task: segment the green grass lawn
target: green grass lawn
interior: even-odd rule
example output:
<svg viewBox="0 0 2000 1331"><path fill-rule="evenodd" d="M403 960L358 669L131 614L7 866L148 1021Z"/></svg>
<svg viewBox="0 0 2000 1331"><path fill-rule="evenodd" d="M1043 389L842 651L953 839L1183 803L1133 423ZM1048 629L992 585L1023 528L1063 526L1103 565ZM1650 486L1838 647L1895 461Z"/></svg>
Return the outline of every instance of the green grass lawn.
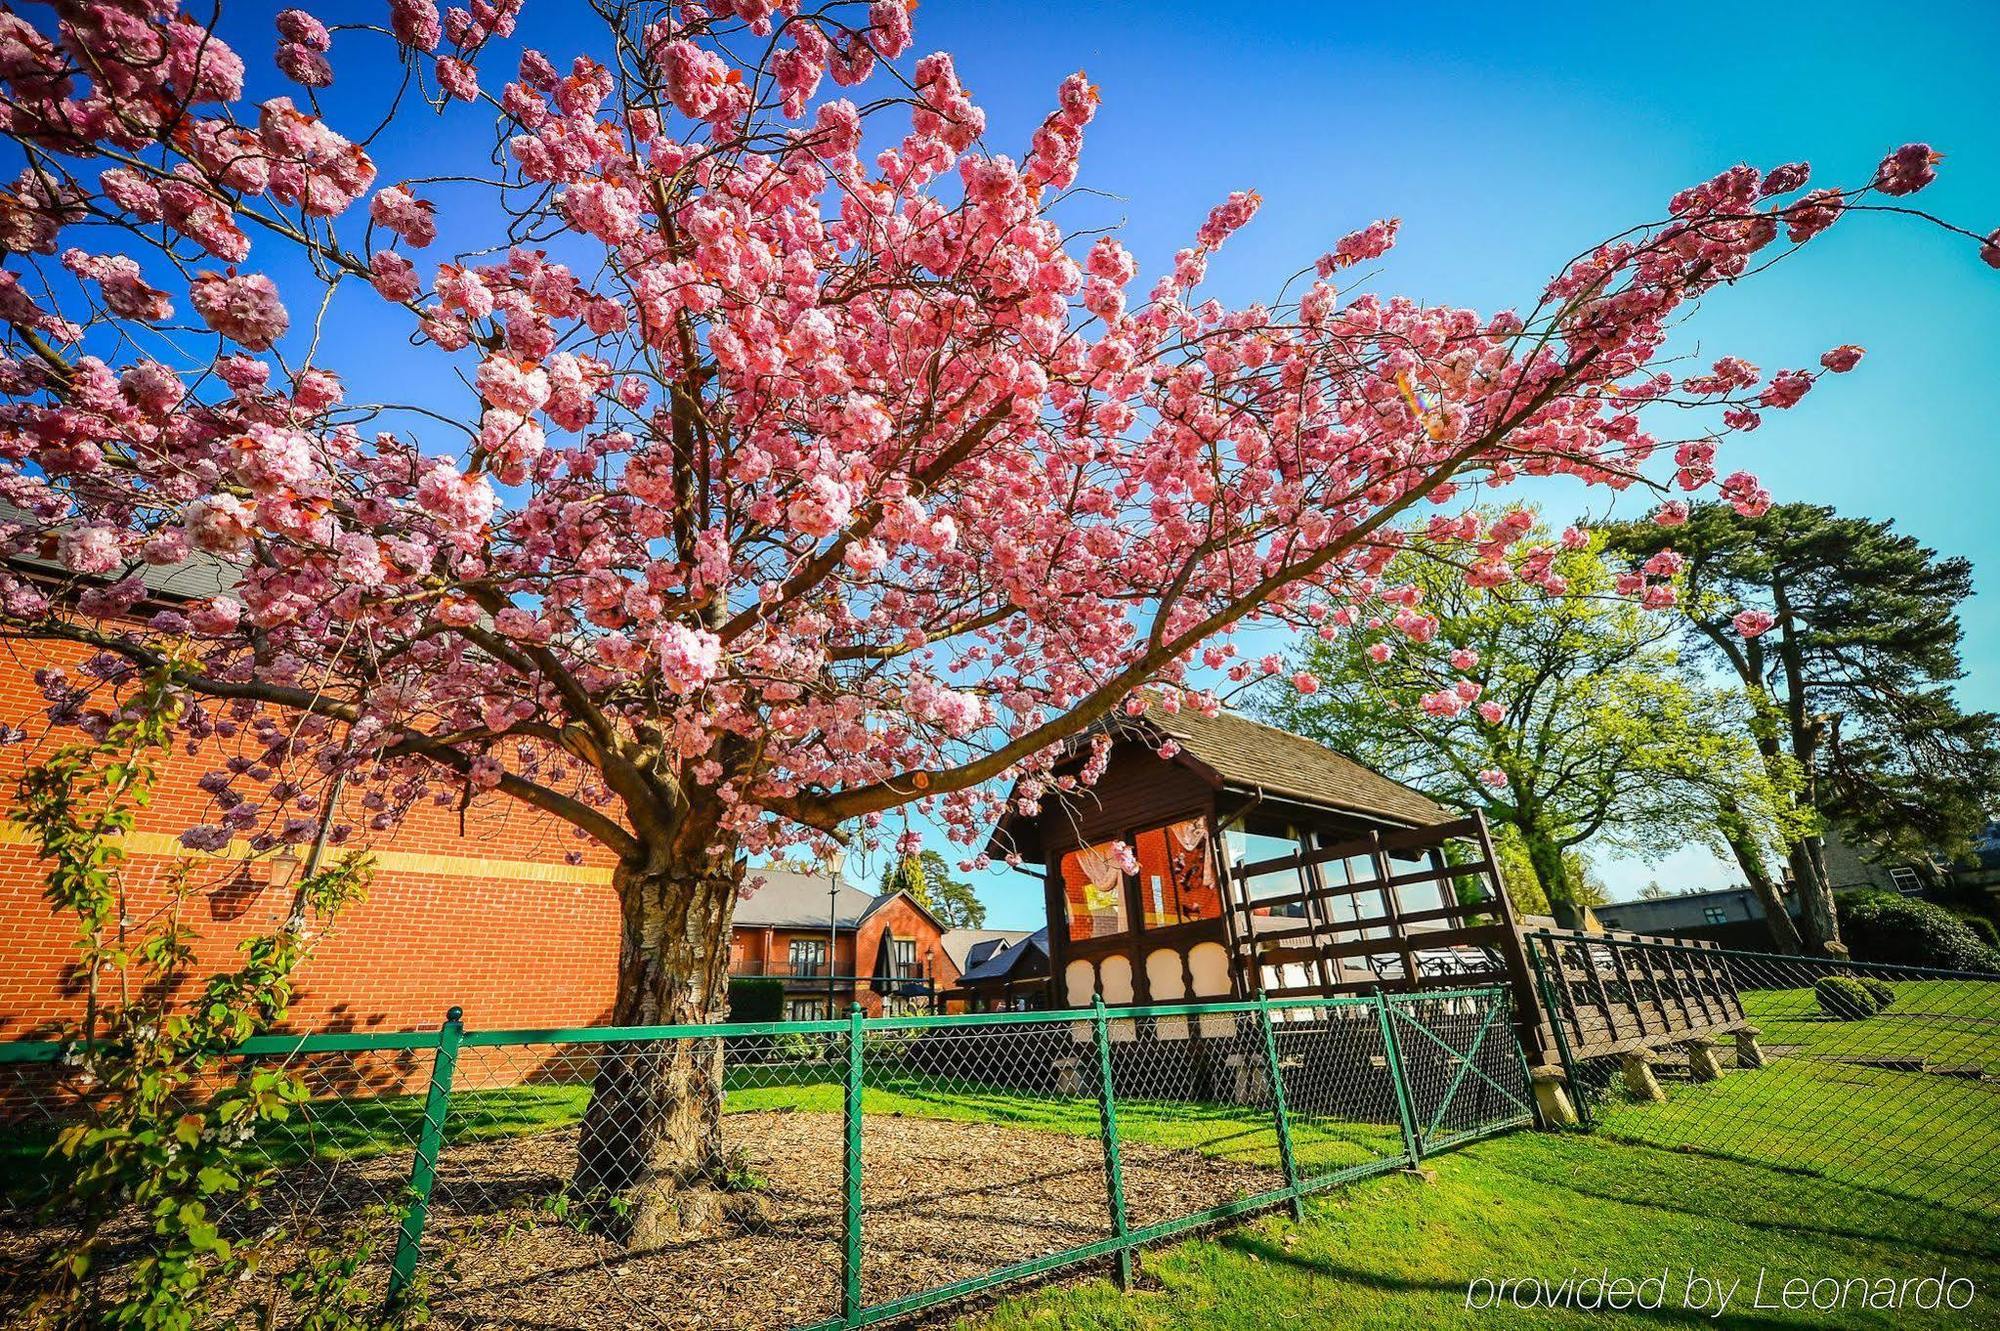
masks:
<svg viewBox="0 0 2000 1331"><path fill-rule="evenodd" d="M1123 1294L1102 1278L1019 1295L956 1323L960 1331L1194 1331L1248 1331L1252 1328L1375 1331L1383 1327L1570 1328L1634 1325L1764 1327L1990 1327L2000 1323L2000 1241L1991 1228L1964 1227L1957 1240L1911 1238L1952 1226L1925 1204L1783 1170L1597 1137L1522 1132L1485 1141L1426 1162L1435 1178L1395 1174L1313 1198L1303 1224L1281 1216L1143 1254L1143 1288ZM1747 1308L1759 1271L1766 1272L1764 1301L1779 1302L1778 1287L1789 1277L1925 1277L1943 1269L1976 1282L1976 1301L1964 1312L1881 1311L1850 1306L1837 1312ZM1477 1280L1590 1278L1605 1272L1637 1279L1666 1275L1662 1310L1619 1314L1566 1309L1466 1308L1469 1284ZM1699 1276L1742 1282L1733 1307L1719 1322L1683 1305L1690 1266Z"/></svg>
<svg viewBox="0 0 2000 1331"><path fill-rule="evenodd" d="M1891 1008L1860 1021L1837 1021L1820 1010L1813 989L1747 991L1741 994L1746 1018L1762 1031L1761 1041L1770 1046L1800 1046L1802 1053L1821 1058L1922 1057L1937 1065L1980 1065L1988 1075L2000 1075L2000 983L1965 981L1912 981L1893 984L1896 996Z"/></svg>

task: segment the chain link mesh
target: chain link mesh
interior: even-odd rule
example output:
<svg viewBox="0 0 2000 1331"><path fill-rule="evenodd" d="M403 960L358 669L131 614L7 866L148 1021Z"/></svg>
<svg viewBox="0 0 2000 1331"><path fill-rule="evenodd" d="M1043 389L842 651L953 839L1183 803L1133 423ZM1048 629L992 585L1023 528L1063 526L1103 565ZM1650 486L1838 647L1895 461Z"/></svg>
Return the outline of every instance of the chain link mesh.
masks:
<svg viewBox="0 0 2000 1331"><path fill-rule="evenodd" d="M421 1209L421 1292L435 1325L599 1323L698 1328L811 1327L885 1305L916 1306L990 1282L1108 1253L1127 1234L1166 1233L1410 1162L1410 1136L1428 1150L1521 1120L1522 1066L1502 990L1448 998L1336 999L1175 1009L988 1015L713 1028L395 1037L418 1047L264 1053L303 1076L308 1099L255 1141L272 1174L259 1213L223 1215L231 1232L370 1233L365 1282L385 1291L421 1161L434 1153L435 1175ZM0 1233L11 1259L60 1237L61 1214L39 1210L50 1175L41 1154L62 1123L88 1111L88 1097L61 1064L0 1061L0 1108L7 1116L7 1204ZM849 1224L848 1160L859 1159L855 1230Z"/></svg>
<svg viewBox="0 0 2000 1331"><path fill-rule="evenodd" d="M1618 1139L1826 1178L1869 1191L1898 1214L1898 1232L1949 1239L1989 1231L2000 1210L2000 976L1614 940L1584 944L1562 936L1529 938L1570 1045L1570 1077L1597 1129ZM1695 1040L1651 1036L1671 1020L1700 1021L1706 1001L1709 1021ZM1689 956L1716 980L1691 980L1674 962Z"/></svg>

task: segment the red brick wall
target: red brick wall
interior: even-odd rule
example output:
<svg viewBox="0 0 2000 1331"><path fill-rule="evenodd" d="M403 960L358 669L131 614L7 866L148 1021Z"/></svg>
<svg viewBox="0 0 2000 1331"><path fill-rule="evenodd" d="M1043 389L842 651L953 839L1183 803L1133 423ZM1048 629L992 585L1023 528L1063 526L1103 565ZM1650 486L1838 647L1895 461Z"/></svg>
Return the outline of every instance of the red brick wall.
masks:
<svg viewBox="0 0 2000 1331"><path fill-rule="evenodd" d="M366 900L347 909L306 967L291 1024L299 1030L395 1030L433 1026L456 1004L471 1028L580 1026L608 1021L614 992L619 920L607 851L571 835L566 825L512 800L488 795L460 813L424 802L395 832L369 845L382 858ZM272 930L289 909L288 866L269 860L180 853L170 841L191 824L213 821L218 812L195 782L229 753L212 741L195 757L179 751L166 767L152 806L141 812L124 876L135 921L165 907L167 873L178 858L195 862L184 917L200 934L198 975L229 966L241 939ZM80 992L65 978L73 968L74 924L41 899L42 874L20 828L0 827L0 1040L49 1034L81 1010ZM0 748L0 787L9 799L23 769L77 732L48 733L45 703L31 676L38 665L56 665L74 677L85 652L64 644L0 644L0 722L25 727L31 740ZM870 914L859 931L841 934L833 961L838 974L872 976L885 935L916 938L919 965L940 991L958 977L928 916L899 899ZM791 937L823 937L809 930L738 929L732 962L787 962ZM880 1015L881 997L863 985L860 998L870 1015ZM365 826L365 814L352 799L341 821ZM584 865L566 864L570 851L583 851Z"/></svg>
<svg viewBox="0 0 2000 1331"><path fill-rule="evenodd" d="M585 1024L608 1016L614 985L618 921L607 852L570 835L566 826L510 799L486 797L459 813L424 802L393 836L373 839L384 857L366 899L345 912L305 969L293 1022L300 1029L398 1029L436 1024L449 1006L461 1005L468 1023L485 1027ZM75 986L64 979L72 967L74 924L41 899L42 874L20 828L0 828L0 1039L42 1034L80 1009ZM228 966L241 939L273 929L289 909L286 863L189 854L195 866L183 917L200 935L199 973ZM196 757L178 751L166 767L151 807L140 812L124 876L135 922L161 910L169 899L164 878L177 857L169 841L191 824L214 820L218 812L195 781L229 753L213 741ZM10 801L21 770L77 732L49 732L43 700L31 677L38 664L55 664L74 676L84 652L61 645L13 643L0 653L0 721L26 728L29 741L0 749L0 786ZM341 820L363 827L366 814L351 798ZM564 863L572 849L585 853L584 866Z"/></svg>

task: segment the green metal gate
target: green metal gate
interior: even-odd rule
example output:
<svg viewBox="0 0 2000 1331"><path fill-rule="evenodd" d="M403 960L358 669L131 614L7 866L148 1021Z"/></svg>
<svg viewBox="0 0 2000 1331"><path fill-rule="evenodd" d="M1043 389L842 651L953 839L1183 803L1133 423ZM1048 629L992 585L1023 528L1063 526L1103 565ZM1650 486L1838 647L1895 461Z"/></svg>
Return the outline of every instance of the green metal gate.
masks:
<svg viewBox="0 0 2000 1331"><path fill-rule="evenodd" d="M1389 997L1384 1007L1391 1053L1399 1067L1398 1084L1406 1089L1415 1156L1428 1155L1474 1139L1533 1122L1534 1114L1528 1068L1513 1028L1511 1002L1504 988L1459 994Z"/></svg>

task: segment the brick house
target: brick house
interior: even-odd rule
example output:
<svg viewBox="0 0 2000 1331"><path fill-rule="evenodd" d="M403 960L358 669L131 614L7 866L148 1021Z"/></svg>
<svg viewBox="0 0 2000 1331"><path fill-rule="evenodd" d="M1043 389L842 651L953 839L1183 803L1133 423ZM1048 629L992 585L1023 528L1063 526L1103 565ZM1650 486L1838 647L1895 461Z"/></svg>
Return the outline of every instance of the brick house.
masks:
<svg viewBox="0 0 2000 1331"><path fill-rule="evenodd" d="M729 972L735 977L772 977L784 980L786 1020L821 1020L845 1014L856 1001L870 1015L890 1015L931 1010L934 998L957 983L960 968L944 944L945 926L904 891L875 896L851 886L834 874L809 874L780 869L756 869L749 876L759 882L736 908Z"/></svg>

